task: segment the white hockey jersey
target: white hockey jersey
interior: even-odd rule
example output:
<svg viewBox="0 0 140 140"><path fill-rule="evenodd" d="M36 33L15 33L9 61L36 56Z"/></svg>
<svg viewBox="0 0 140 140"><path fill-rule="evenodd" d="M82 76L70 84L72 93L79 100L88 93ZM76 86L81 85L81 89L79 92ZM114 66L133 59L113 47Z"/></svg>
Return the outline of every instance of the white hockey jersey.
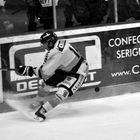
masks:
<svg viewBox="0 0 140 140"><path fill-rule="evenodd" d="M51 0L39 0L39 1L43 8L44 7L48 7L52 6L52 2L54 2ZM55 5L58 5L58 0L55 0L54 3L55 1Z"/></svg>
<svg viewBox="0 0 140 140"><path fill-rule="evenodd" d="M55 73L55 70L60 69L65 71L70 72L74 66L78 63L81 58L81 55L71 46L72 45L67 42L69 41L63 40L58 40L55 44L54 48L47 52L46 53L44 60L44 61L41 67L42 67L40 71L41 72L41 76L42 78L47 80L50 77ZM37 70L36 73L38 73Z"/></svg>

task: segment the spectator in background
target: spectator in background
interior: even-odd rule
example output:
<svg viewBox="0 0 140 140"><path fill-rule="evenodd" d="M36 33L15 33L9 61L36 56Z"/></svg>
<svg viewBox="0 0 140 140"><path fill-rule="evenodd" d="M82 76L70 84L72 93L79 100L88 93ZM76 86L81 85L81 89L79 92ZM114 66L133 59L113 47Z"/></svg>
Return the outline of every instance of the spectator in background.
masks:
<svg viewBox="0 0 140 140"><path fill-rule="evenodd" d="M52 0L39 0L41 5L40 16L39 14L40 19L40 23L43 24L44 29L48 29L53 28L53 13Z"/></svg>
<svg viewBox="0 0 140 140"><path fill-rule="evenodd" d="M27 11L28 25L28 31L36 31L37 23L36 22L36 18L40 17L39 16L39 13L41 9L41 5L39 1L40 0L25 0L25 4L27 5Z"/></svg>
<svg viewBox="0 0 140 140"><path fill-rule="evenodd" d="M79 21L80 25L89 25L90 23L90 12L87 5L87 2L84 0L80 1L82 0L70 0L71 5L72 7L73 13L78 23Z"/></svg>
<svg viewBox="0 0 140 140"><path fill-rule="evenodd" d="M118 18L118 22L130 21L139 20L140 18L140 6L138 1L140 0L117 0ZM107 22L110 23L114 23L115 21L114 5L114 0L108 0L108 18Z"/></svg>
<svg viewBox="0 0 140 140"><path fill-rule="evenodd" d="M74 25L73 18L73 10L71 4L69 0L59 0L58 3L58 5L64 8L64 11L65 23L64 27L72 27Z"/></svg>
<svg viewBox="0 0 140 140"><path fill-rule="evenodd" d="M81 25L93 25L98 24L102 22L103 18L106 14L107 8L105 0L81 0L83 1L79 0L63 0L64 6L65 8L64 13L66 21L65 26L66 27L70 27L74 25L73 19L73 15L74 16L77 22Z"/></svg>
<svg viewBox="0 0 140 140"><path fill-rule="evenodd" d="M47 1L49 0L25 0L25 2L27 6L27 12L28 22L29 20L28 25L28 31L36 31L37 27L37 23L36 21L38 20L40 24L43 24L43 28L45 29L49 29L53 27L53 13L52 0Z"/></svg>
<svg viewBox="0 0 140 140"><path fill-rule="evenodd" d="M134 18L134 20L140 20L140 0L127 0L130 8L129 14L130 12L130 18Z"/></svg>
<svg viewBox="0 0 140 140"><path fill-rule="evenodd" d="M89 21L90 25L94 25L99 24L103 22L104 22L104 16L106 16L107 12L107 8L108 8L106 0L85 0L87 4L87 6L89 10L90 16L90 20Z"/></svg>

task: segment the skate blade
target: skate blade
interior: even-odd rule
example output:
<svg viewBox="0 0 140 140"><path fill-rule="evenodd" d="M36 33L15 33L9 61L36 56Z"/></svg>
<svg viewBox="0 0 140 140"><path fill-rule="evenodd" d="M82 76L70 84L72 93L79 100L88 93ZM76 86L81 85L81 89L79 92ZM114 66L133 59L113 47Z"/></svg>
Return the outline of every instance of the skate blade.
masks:
<svg viewBox="0 0 140 140"><path fill-rule="evenodd" d="M33 116L34 120L39 122L43 122L46 121L42 118L37 116L38 115L33 114Z"/></svg>

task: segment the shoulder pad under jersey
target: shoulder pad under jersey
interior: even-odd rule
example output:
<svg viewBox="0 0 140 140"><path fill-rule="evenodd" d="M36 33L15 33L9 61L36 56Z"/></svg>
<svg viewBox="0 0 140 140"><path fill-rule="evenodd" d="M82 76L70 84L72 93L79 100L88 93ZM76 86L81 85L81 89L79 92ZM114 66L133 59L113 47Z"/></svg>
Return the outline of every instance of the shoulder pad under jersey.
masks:
<svg viewBox="0 0 140 140"><path fill-rule="evenodd" d="M57 49L61 52L63 52L65 47L66 47L66 40L58 40L56 46Z"/></svg>

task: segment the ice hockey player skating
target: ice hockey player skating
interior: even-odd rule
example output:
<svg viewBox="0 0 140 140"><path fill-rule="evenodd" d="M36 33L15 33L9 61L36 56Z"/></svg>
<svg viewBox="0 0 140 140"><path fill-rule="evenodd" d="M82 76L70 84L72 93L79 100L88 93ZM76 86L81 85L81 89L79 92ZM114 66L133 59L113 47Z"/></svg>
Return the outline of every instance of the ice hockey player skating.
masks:
<svg viewBox="0 0 140 140"><path fill-rule="evenodd" d="M40 105L36 111L35 111L33 116L35 120L42 121L46 120L46 114L60 103L66 99L67 98L73 95L82 85L84 81L87 76L88 70L88 65L86 61L80 53L66 40L58 40L58 38L56 34L52 31L48 31L44 33L43 33L40 38L41 45L46 53L44 57L44 61L40 67L37 67L20 65L17 70L18 73L23 76L28 76L32 77L34 75L38 76L41 79L43 79L43 83L39 90L47 92L47 87L49 86L53 87L58 88L58 89L55 94L54 98L51 99Z"/></svg>

